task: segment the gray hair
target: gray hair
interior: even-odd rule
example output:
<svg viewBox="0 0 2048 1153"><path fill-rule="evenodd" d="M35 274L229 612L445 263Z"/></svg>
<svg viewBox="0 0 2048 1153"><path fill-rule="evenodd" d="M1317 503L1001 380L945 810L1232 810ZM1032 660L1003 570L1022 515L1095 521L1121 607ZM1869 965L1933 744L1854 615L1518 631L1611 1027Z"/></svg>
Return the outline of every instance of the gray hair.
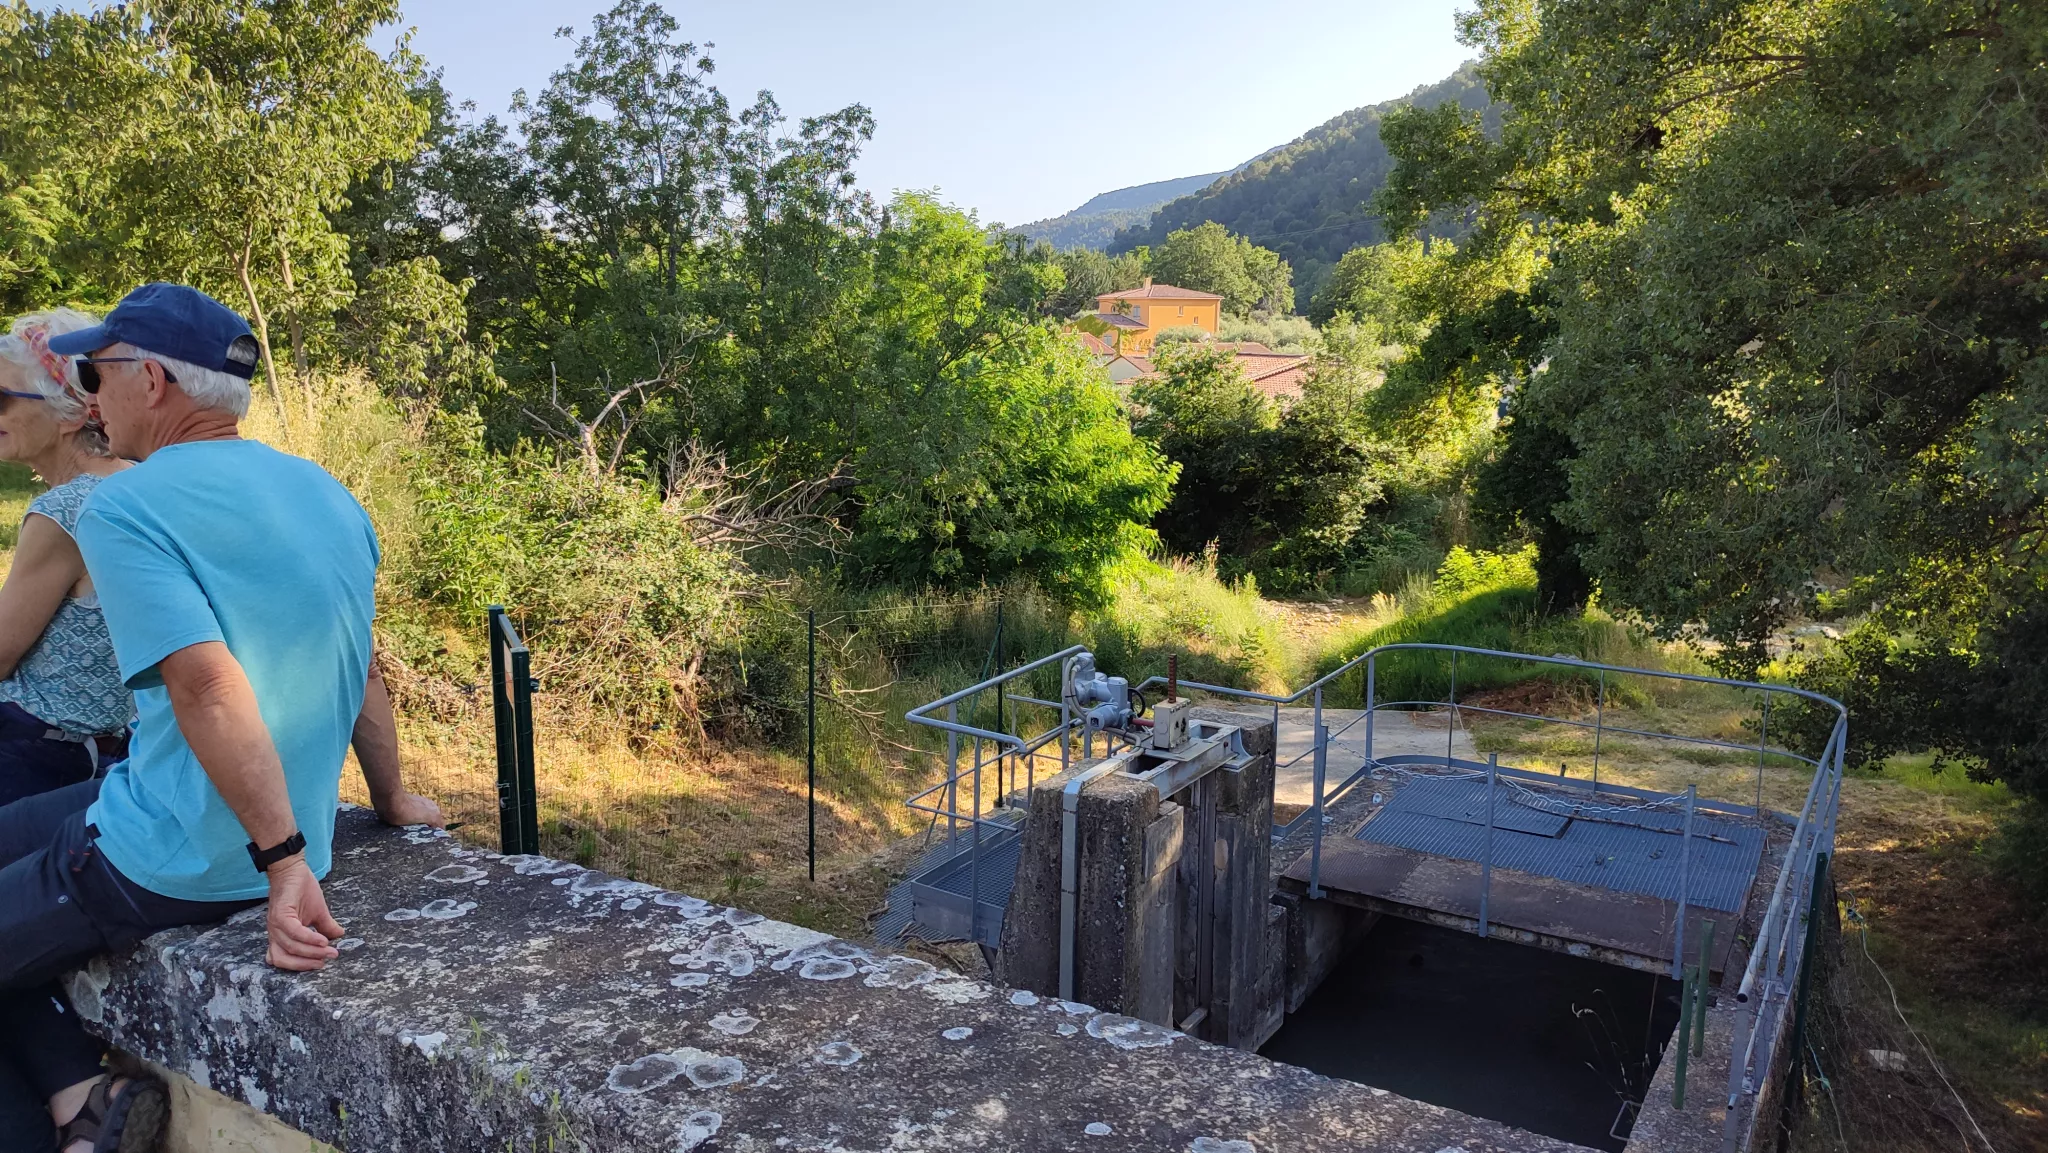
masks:
<svg viewBox="0 0 2048 1153"><path fill-rule="evenodd" d="M218 370L204 368L173 358L131 346L123 346L123 354L136 356L142 360L156 363L176 381L175 386L200 407L227 412L238 419L246 416L251 400L251 382Z"/></svg>
<svg viewBox="0 0 2048 1153"><path fill-rule="evenodd" d="M98 322L80 311L62 307L19 315L12 322L6 335L0 337L0 358L21 367L26 385L44 398L59 421L84 420L88 415L90 402L79 383L75 359L50 355L47 360L30 344L29 335L40 329L46 338L82 330ZM104 432L94 421L77 435L80 446L94 455L109 455L110 451Z"/></svg>

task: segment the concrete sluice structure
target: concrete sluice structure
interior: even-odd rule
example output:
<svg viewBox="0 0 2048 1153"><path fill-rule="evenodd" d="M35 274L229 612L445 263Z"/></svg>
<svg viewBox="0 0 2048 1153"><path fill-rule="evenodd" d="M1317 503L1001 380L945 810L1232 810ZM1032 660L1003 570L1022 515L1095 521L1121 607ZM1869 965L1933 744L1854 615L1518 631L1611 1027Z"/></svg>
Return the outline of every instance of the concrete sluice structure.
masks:
<svg viewBox="0 0 2048 1153"><path fill-rule="evenodd" d="M1459 868L1458 830L1369 830L1390 813L1458 825L1473 814L1473 767L1453 733L1438 764L1332 760L1328 726L1317 724L1310 806L1275 824L1276 784L1289 770L1287 698L1254 699L1251 709L1194 708L1149 681L1132 687L1068 663L1072 651L1036 664L1063 673L1057 701L1027 693L1031 665L1000 678L1006 700L1059 714L1057 739L1025 738L960 722L962 695L919 711L960 739L949 780L916 802L954 830L898 895L895 925L948 919L993 960L993 981L549 858L482 851L432 829L387 830L363 809L340 814L328 902L348 931L340 958L317 974L270 970L260 907L217 926L168 931L66 978L75 1010L129 1061L145 1062L173 1081L173 1152L422 1149L477 1153L651 1150L706 1153L1138 1150L1161 1153L1550 1153L1589 1147L1657 1151L1756 1149L1770 1129L1816 856L1829 844L1841 729L1800 813L1754 817L1767 834L1737 922L1718 931L1689 1108L1676 1108L1669 978L1643 972L1664 948L1645 935L1597 944L1590 904L1538 918L1508 893L1525 878L1598 891L1578 880L1497 866L1420 884L1422 868ZM1501 1119L1514 1101L1565 1083L1498 1057L1544 1053L1545 996L1579 996L1588 983L1649 993L1649 1017L1614 1018L1620 1034L1647 1029L1628 1137L1569 1139ZM1559 833L1558 801L1657 815L1670 804L1530 780L1505 789L1527 813L1492 814L1495 836ZM1721 919L1711 868L1661 898L1657 868L1596 899L1651 902L1691 893ZM1404 883L1350 864L1353 845L1417 856ZM1398 1001L1399 1019L1343 1016L1375 998ZM1658 837L1662 817L1634 817L1622 836ZM1749 852L1728 830L1700 823L1692 831ZM1486 894L1485 937L1464 903ZM1488 989L1523 1002L1505 1013Z"/></svg>
<svg viewBox="0 0 2048 1153"><path fill-rule="evenodd" d="M953 773L911 801L949 832L895 893L885 933L979 942L998 981L1036 995L1085 1002L1215 1045L1280 1052L1316 1071L1441 1065L1442 1078L1389 1077L1436 1105L1453 1100L1497 1122L1547 1126L1547 1135L1514 1129L1517 1148L1562 1138L1609 1150L1750 1150L1773 1128L1819 861L1830 850L1846 722L1836 703L1784 688L1472 650L1471 655L1568 666L1605 684L1608 674L1693 680L1809 699L1840 715L1827 752L1814 761L1763 745L1724 747L1805 762L1814 772L1800 813L1518 769L1479 758L1453 707L1444 726L1371 697L1376 650L1290 697L1184 685L1228 706L1190 710L1159 677L1134 687L1096 671L1085 653L1069 649L912 712L953 739ZM1440 1032L1405 1009L1399 1035L1375 1028L1374 1010L1316 994L1340 972L1398 970L1346 964L1398 936L1378 928L1385 918L1426 926L1411 963L1468 939L1487 946L1470 988L1416 993L1443 998ZM1584 1057L1498 1030L1533 1029L1524 1004L1483 1002L1540 983L1560 997L1603 999L1611 986L1643 999L1598 1021L1612 1049L1610 1082L1558 1089L1592 1097L1561 1111L1508 1092L1531 1068ZM1057 712L1058 722L1033 737L961 723L960 706L991 690L1013 705ZM1364 675L1366 709L1323 710L1321 688L1356 667ZM1290 1013L1359 1011L1355 1030L1290 1029ZM1057 700L1021 691L1034 671L1059 668ZM1171 715L1141 716L1148 696L1174 702ZM1599 1013L1562 1001L1555 1010L1567 1019ZM1446 1112L1409 1100L1418 1117Z"/></svg>

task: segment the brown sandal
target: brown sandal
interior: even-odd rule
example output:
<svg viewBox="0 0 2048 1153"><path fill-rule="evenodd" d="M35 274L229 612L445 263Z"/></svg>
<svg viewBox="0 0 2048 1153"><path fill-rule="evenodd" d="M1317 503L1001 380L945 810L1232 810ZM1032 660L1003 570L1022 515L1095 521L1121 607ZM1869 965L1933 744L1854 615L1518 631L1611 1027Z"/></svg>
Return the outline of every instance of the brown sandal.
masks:
<svg viewBox="0 0 2048 1153"><path fill-rule="evenodd" d="M91 1153L155 1153L166 1125L169 1104L163 1083L149 1078L133 1078L114 1091L115 1076L108 1073L96 1081L76 1116L59 1130L56 1149L60 1153L79 1140L92 1141Z"/></svg>

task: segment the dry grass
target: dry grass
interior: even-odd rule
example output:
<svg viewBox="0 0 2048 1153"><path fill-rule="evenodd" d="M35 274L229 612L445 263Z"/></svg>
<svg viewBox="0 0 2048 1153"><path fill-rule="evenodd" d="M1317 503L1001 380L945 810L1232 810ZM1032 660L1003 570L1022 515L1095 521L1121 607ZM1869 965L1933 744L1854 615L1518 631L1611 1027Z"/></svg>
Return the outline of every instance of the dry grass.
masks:
<svg viewBox="0 0 2048 1153"><path fill-rule="evenodd" d="M908 768L858 789L844 780L821 779L817 831L820 861L816 883L806 878L807 786L804 760L773 752L635 748L622 737L594 734L584 740L544 721L538 724L536 788L541 804L542 851L556 857L845 936L860 937L891 880L888 850L923 827L901 800L922 783ZM487 716L461 727L401 722L407 786L439 800L465 841L494 847L497 843L496 770ZM345 774L346 799L367 804L358 773Z"/></svg>

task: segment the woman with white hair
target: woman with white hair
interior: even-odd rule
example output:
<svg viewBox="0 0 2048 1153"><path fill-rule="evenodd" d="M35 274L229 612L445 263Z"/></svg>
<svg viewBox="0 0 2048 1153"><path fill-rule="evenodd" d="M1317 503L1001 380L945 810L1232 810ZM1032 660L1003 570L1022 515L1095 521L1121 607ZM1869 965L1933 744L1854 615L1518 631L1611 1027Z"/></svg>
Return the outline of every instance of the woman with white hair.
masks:
<svg viewBox="0 0 2048 1153"><path fill-rule="evenodd" d="M135 711L118 670L107 628L73 533L85 502L101 479L129 465L111 455L72 360L49 351L48 338L92 326L93 319L67 308L18 316L0 342L0 458L28 465L49 488L31 501L0 596L0 804L92 778L102 758L117 754Z"/></svg>

